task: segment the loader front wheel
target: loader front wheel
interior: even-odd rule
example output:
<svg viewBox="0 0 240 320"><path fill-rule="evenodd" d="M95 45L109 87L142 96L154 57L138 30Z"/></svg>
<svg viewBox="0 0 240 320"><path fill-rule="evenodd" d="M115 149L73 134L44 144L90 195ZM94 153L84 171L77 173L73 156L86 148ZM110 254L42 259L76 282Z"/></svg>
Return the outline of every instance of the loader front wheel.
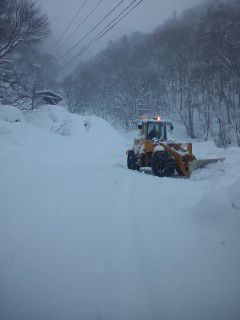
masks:
<svg viewBox="0 0 240 320"><path fill-rule="evenodd" d="M159 151L154 154L152 162L152 170L154 175L161 177L170 177L174 175L176 167L175 159L167 152L164 151L164 152Z"/></svg>
<svg viewBox="0 0 240 320"><path fill-rule="evenodd" d="M176 170L179 176L184 176L184 175L181 169L180 170L180 166L179 168L177 165Z"/></svg>
<svg viewBox="0 0 240 320"><path fill-rule="evenodd" d="M140 170L140 168L138 164L137 163L136 157L133 150L129 150L128 152L127 163L128 169L133 170Z"/></svg>

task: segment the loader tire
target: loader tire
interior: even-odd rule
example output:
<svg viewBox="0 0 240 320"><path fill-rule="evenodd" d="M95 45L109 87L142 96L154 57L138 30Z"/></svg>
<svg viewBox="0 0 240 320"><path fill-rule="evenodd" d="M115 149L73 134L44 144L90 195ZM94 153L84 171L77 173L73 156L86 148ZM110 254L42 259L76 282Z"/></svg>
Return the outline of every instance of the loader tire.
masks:
<svg viewBox="0 0 240 320"><path fill-rule="evenodd" d="M137 165L136 157L133 150L129 150L131 151L128 151L128 155L127 162L128 169L133 170L140 170L140 168L138 164Z"/></svg>
<svg viewBox="0 0 240 320"><path fill-rule="evenodd" d="M177 165L176 170L179 176L184 176L183 172L181 171L180 166L179 168Z"/></svg>
<svg viewBox="0 0 240 320"><path fill-rule="evenodd" d="M176 167L176 163L175 160L168 152L164 151L159 151L154 154L152 162L152 170L154 175L161 177L170 177L174 175Z"/></svg>

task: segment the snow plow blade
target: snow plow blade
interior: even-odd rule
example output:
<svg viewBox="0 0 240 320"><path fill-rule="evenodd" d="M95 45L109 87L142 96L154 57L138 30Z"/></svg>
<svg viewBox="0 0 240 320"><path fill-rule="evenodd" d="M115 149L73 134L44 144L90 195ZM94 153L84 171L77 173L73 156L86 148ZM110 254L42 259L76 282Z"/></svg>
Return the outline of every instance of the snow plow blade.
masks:
<svg viewBox="0 0 240 320"><path fill-rule="evenodd" d="M224 158L220 158L216 159L209 159L197 160L193 160L190 166L189 167L189 172L191 175L193 171L200 169L208 165L209 164L220 162L222 162L226 159Z"/></svg>

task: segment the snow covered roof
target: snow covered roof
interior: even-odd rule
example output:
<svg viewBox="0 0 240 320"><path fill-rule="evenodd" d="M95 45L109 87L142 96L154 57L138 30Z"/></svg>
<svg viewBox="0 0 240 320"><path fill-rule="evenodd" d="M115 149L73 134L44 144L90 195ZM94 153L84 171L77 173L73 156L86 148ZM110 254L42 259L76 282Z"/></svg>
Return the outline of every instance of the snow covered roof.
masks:
<svg viewBox="0 0 240 320"><path fill-rule="evenodd" d="M166 122L162 120L150 119L144 119L140 121L143 123L150 123L148 122L157 123L164 123Z"/></svg>
<svg viewBox="0 0 240 320"><path fill-rule="evenodd" d="M40 97L47 98L48 98L55 101L55 102L59 102L64 99L63 98L63 97L56 93L50 90L45 90L41 91L36 91L36 95Z"/></svg>

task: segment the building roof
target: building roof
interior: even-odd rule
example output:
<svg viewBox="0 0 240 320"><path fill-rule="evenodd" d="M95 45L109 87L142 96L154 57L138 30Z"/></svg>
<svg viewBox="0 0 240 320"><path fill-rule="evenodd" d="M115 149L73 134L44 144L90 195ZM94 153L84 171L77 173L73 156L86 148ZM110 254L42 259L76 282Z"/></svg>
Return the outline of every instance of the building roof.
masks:
<svg viewBox="0 0 240 320"><path fill-rule="evenodd" d="M41 91L36 91L36 95L40 97L47 98L48 98L56 102L61 102L59 101L63 100L63 97L58 94L57 94L50 90L45 90Z"/></svg>

